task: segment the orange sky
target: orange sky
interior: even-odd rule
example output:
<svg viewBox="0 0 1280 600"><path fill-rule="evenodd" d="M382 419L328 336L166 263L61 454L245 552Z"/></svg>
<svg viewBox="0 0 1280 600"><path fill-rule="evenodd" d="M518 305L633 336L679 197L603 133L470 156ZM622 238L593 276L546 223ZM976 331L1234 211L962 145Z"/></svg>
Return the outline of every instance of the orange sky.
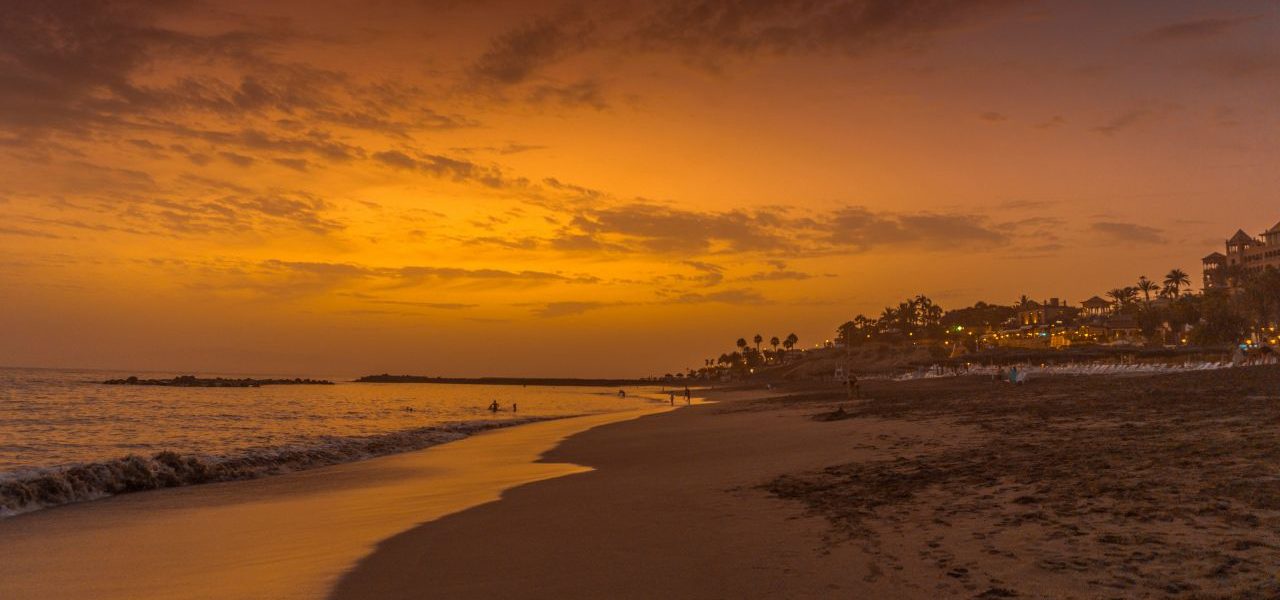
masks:
<svg viewBox="0 0 1280 600"><path fill-rule="evenodd" d="M262 3L169 0L162 2L17 3L0 23L0 364L344 375L386 371L452 375L624 376L662 374L722 353L740 336L798 334L806 345L829 336L838 323L922 291L946 307L1056 296L1075 301L1178 266L1198 275L1200 259L1239 227L1255 233L1280 220L1280 5L1274 2L1057 2L910 0L586 2L384 0Z"/></svg>

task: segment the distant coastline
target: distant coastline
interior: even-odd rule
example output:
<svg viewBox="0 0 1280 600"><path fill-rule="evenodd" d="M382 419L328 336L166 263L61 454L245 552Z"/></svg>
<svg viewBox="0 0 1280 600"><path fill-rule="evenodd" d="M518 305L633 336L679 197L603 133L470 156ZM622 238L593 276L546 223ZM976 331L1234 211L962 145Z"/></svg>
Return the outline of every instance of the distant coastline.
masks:
<svg viewBox="0 0 1280 600"><path fill-rule="evenodd" d="M132 385L178 387L260 387L266 385L333 385L333 381L300 378L288 379L260 379L244 378L240 379L222 378L200 378L190 375L185 375L167 379L141 379L135 376L121 379L114 379L103 381L104 385Z"/></svg>
<svg viewBox="0 0 1280 600"><path fill-rule="evenodd" d="M494 377L465 378L435 377L416 375L393 375L384 373L376 375L367 375L353 381L360 383L419 383L442 384L499 385L560 386L607 387L642 385L654 385L657 381L642 379L600 379L578 378L540 378Z"/></svg>

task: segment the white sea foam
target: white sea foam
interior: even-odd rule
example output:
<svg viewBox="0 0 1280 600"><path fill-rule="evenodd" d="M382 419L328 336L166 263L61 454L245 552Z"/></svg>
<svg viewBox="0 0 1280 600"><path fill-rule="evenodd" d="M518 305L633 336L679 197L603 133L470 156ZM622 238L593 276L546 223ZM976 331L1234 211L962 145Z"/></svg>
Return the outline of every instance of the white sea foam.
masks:
<svg viewBox="0 0 1280 600"><path fill-rule="evenodd" d="M420 449L460 439L480 431L544 420L548 417L529 417L519 419L475 421L353 438L328 438L311 445L253 449L226 456L213 456L165 451L148 456L132 455L106 461L22 470L0 476L0 518L44 508L95 499L123 493L207 483L240 480L354 461L384 455Z"/></svg>

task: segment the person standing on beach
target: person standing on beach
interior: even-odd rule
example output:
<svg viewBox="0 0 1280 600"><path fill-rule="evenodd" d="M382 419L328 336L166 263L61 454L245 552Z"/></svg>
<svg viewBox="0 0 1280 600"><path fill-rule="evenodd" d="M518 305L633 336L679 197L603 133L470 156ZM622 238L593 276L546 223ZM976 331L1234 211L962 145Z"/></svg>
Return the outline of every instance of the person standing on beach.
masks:
<svg viewBox="0 0 1280 600"><path fill-rule="evenodd" d="M491 403L489 407L489 410L494 413L498 412L499 408L499 405L496 399L491 402Z"/></svg>
<svg viewBox="0 0 1280 600"><path fill-rule="evenodd" d="M687 404L691 404L691 392L688 386L686 385L684 389L684 394Z"/></svg>
<svg viewBox="0 0 1280 600"><path fill-rule="evenodd" d="M674 405L675 392L673 391L669 393L669 401L671 406L675 406Z"/></svg>
<svg viewBox="0 0 1280 600"><path fill-rule="evenodd" d="M513 402L512 407L512 412L514 413L518 411L518 407L517 403Z"/></svg>

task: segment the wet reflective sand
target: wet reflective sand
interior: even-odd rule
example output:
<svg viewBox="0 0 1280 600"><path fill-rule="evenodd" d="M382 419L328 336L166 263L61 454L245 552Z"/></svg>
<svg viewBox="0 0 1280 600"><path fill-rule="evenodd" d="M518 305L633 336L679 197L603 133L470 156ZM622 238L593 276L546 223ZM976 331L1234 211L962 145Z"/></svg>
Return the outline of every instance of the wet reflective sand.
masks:
<svg viewBox="0 0 1280 600"><path fill-rule="evenodd" d="M258 480L133 494L38 512L0 521L0 546L5 550L0 565L0 596L7 599L46 598L321 598L339 575L368 553L377 542L426 521L498 499L502 491L518 485L589 470L574 464L534 462L564 438L598 425L625 420L668 409L657 407L544 422L490 432L426 450Z"/></svg>

